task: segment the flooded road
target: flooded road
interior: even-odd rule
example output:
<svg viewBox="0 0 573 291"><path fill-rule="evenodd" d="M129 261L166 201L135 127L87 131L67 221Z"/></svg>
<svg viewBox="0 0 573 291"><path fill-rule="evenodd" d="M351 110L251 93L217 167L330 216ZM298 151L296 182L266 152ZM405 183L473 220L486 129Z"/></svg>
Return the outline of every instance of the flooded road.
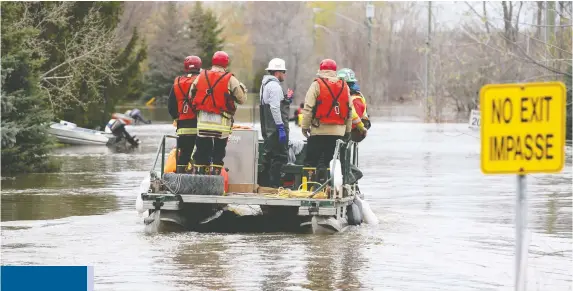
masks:
<svg viewBox="0 0 573 291"><path fill-rule="evenodd" d="M375 226L364 225L339 235L321 236L286 234L205 234L189 233L145 234L142 219L135 210L135 196L142 179L150 169L161 135L175 132L168 122L127 128L141 139L142 147L132 154L114 154L104 147L72 147L59 149L53 154L64 160L63 172L54 174L36 174L2 182L2 265L94 265L96 290L366 290L513 290L514 259L514 213L516 176L486 176L481 173L479 161L479 132L469 131L466 124L449 124L439 125L375 120L368 137L360 146L360 166L364 173L361 188L381 223ZM529 204L529 225L528 290L571 290L572 262L572 185L570 148L564 172L558 175L531 175L527 177ZM302 139L299 128L291 124L291 138Z"/></svg>

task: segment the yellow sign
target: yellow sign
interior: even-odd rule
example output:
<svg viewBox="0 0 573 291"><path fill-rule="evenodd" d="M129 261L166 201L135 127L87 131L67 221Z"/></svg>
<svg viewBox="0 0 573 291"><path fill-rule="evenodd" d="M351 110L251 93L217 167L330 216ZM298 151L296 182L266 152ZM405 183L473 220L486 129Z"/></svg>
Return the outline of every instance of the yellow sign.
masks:
<svg viewBox="0 0 573 291"><path fill-rule="evenodd" d="M491 84L483 86L480 92L481 131L481 169L484 174L517 174L540 173L553 173L560 172L564 166L565 146L566 87L562 82L547 82L541 83L507 84Z"/></svg>
<svg viewBox="0 0 573 291"><path fill-rule="evenodd" d="M146 102L146 106L150 107L153 106L153 103L156 99L156 97L152 97L151 99Z"/></svg>

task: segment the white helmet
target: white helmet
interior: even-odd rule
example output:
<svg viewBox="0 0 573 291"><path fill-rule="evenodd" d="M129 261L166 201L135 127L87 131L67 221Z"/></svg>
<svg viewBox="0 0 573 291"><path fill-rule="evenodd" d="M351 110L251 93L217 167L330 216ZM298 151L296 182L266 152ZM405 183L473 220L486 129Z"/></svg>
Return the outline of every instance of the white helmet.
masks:
<svg viewBox="0 0 573 291"><path fill-rule="evenodd" d="M277 58L273 58L269 63L267 68L265 69L268 71L286 71L286 67L285 62L283 59Z"/></svg>

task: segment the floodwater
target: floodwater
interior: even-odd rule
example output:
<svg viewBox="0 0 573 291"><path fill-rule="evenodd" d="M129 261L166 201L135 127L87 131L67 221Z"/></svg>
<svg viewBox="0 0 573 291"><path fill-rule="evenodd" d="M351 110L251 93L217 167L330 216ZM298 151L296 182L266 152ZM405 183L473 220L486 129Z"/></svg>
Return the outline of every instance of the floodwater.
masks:
<svg viewBox="0 0 573 291"><path fill-rule="evenodd" d="M368 137L360 146L360 165L365 175L360 183L367 200L380 220L380 225L364 225L339 235L319 236L281 233L267 234L215 234L177 233L145 234L143 219L135 210L135 196L142 179L150 169L161 135L174 132L166 113L151 112L154 124L127 128L142 140L142 148L131 154L113 154L104 147L71 147L58 149L54 154L65 161L62 173L30 175L2 181L2 265L94 265L96 290L360 290L513 290L514 258L514 221L516 176L486 176L481 173L479 159L479 132L469 130L466 124L426 124L375 119ZM570 148L566 166L560 175L528 175L529 222L528 290L572 290L572 184ZM291 124L293 138L303 138L298 128Z"/></svg>

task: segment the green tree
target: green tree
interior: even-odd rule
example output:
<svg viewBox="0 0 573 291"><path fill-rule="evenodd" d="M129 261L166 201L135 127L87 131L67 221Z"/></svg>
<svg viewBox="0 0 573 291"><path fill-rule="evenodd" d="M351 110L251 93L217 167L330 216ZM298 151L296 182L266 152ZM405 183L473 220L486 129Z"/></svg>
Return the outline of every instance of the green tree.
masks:
<svg viewBox="0 0 573 291"><path fill-rule="evenodd" d="M40 172L55 169L55 165L47 155L53 143L47 131L52 116L39 88L38 81L40 74L40 69L44 61L38 52L35 41L40 31L20 20L25 8L25 2L2 2L1 7L1 34L2 68L1 129L2 144L1 159L1 170L3 176L26 172Z"/></svg>
<svg viewBox="0 0 573 291"><path fill-rule="evenodd" d="M252 84L251 92L258 94L261 86L264 75L268 74L269 73L265 70L266 66L258 66L259 68L256 72Z"/></svg>
<svg viewBox="0 0 573 291"><path fill-rule="evenodd" d="M169 2L166 6L165 10L160 14L160 18L157 25L157 35L150 44L149 51L150 51L149 60L149 70L145 78L147 87L144 93L149 96L168 96L175 77L183 73L183 59L193 51L193 46L189 39L189 35L184 34L183 27L183 23L177 9L177 3L173 2Z"/></svg>
<svg viewBox="0 0 573 291"><path fill-rule="evenodd" d="M186 22L181 21L182 17L178 12L177 3L170 2L162 13L158 22L157 33L149 48L149 70L146 76L146 96L167 96L171 90L174 78L184 73L182 64L185 57L191 55L198 55L202 60L203 68L210 68L212 56L216 51L223 49L224 40L221 36L222 30L215 15L211 10L203 8L202 3L197 1Z"/></svg>
<svg viewBox="0 0 573 291"><path fill-rule="evenodd" d="M224 46L225 40L221 35L223 31L223 27L219 26L219 22L213 12L209 9L204 9L201 2L196 2L195 6L190 15L190 20L188 26L191 33L191 37L196 43L199 52L198 56L202 59L203 67L206 68L210 68L213 54L217 51L223 50Z"/></svg>
<svg viewBox="0 0 573 291"><path fill-rule="evenodd" d="M28 3L31 12L29 17L34 26L41 30L37 43L41 46L45 53L46 59L41 69L42 73L40 81L41 88L50 99L51 108L55 117L75 122L80 126L93 127L101 122L106 104L102 97L108 80L113 79L117 72L112 65L113 59L116 54L113 41L114 35L113 31L118 24L122 8L122 2L107 2L84 1L80 2L42 2Z"/></svg>
<svg viewBox="0 0 573 291"><path fill-rule="evenodd" d="M136 100L142 96L144 91L143 85L143 73L141 69L142 64L147 57L147 48L144 40L140 39L138 29L134 28L131 39L124 48L117 49L117 56L114 60L113 67L118 71L118 76L115 84L107 79L103 91L103 114L99 115L101 118L97 120L97 116L92 119L100 124L106 124L110 116L115 107L119 102L127 100Z"/></svg>
<svg viewBox="0 0 573 291"><path fill-rule="evenodd" d="M128 48L119 47L114 31L118 25L120 16L123 11L123 2L88 1L74 2L59 2L26 2L27 12L22 18L40 31L37 42L46 59L41 68L40 86L49 100L50 107L55 117L71 121L85 127L95 127L105 124L116 104L130 94L135 95L142 94L140 90L133 91L133 85L141 75L140 65L146 56L146 48L142 46L136 31Z"/></svg>

